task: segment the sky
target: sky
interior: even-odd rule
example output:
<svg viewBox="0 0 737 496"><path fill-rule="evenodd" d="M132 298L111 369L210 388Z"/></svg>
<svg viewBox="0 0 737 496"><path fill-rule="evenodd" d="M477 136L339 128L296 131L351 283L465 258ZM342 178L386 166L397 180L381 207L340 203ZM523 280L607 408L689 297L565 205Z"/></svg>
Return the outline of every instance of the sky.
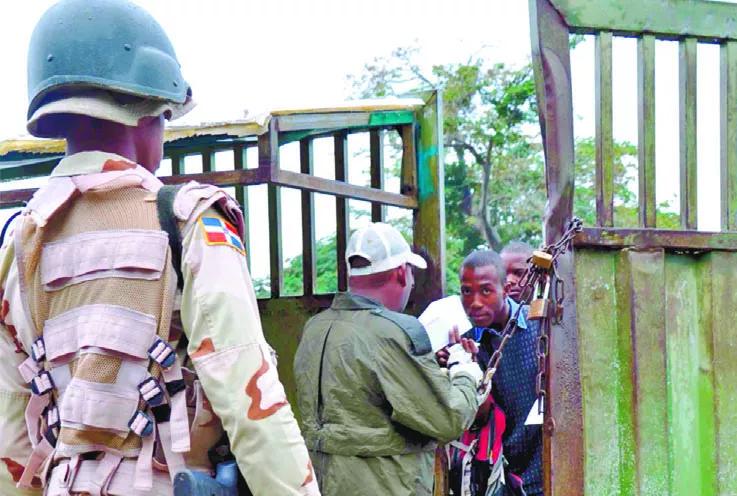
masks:
<svg viewBox="0 0 737 496"><path fill-rule="evenodd" d="M489 61L518 65L526 63L530 55L528 2L521 0L271 0L267 2L250 0L135 0L160 22L174 44L186 78L193 88L198 107L176 125L237 119L276 107L300 106L343 101L351 95L345 75L357 73L375 57L389 54L396 47L415 44L421 47L420 66L464 61L477 51ZM2 2L0 9L0 141L20 136L25 133L26 91L26 50L35 22L54 0L27 0L21 3ZM698 55L699 229L719 230L719 47L700 45ZM656 49L657 201L669 200L678 209L678 143L677 44L659 41ZM637 143L637 129L635 40L614 38L614 139ZM577 136L594 135L594 62L593 41L589 38L572 53L575 129ZM263 276L268 265L268 245L263 236L252 236L259 239L252 248L252 269L255 276ZM301 252L299 233L286 229L283 247L287 258ZM256 211L265 203L265 189L252 188L250 207ZM298 204L299 193L284 189L284 212ZM317 226L318 236L325 236L334 230L331 214ZM334 202L328 198L317 198L317 210L334 212ZM254 231L265 232L264 216L251 216ZM333 166L318 159L318 172ZM363 146L359 137L348 148L358 150ZM284 150L285 162L290 162L293 151ZM216 160L226 162L233 160L225 154ZM329 156L329 150L316 152L318 157ZM0 183L0 189L8 189L11 185Z"/></svg>

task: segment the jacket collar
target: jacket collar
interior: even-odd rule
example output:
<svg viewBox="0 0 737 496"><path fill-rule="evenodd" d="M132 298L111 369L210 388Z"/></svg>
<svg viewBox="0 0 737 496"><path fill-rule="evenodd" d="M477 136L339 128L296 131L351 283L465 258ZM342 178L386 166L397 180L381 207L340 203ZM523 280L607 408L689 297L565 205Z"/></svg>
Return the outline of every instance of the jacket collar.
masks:
<svg viewBox="0 0 737 496"><path fill-rule="evenodd" d="M340 292L335 295L331 308L337 310L368 310L380 308L383 308L383 305L377 301L367 297L351 293L352 292Z"/></svg>
<svg viewBox="0 0 737 496"><path fill-rule="evenodd" d="M52 171L51 176L71 176L98 173L106 171L106 164L111 163L119 167L128 165L131 169L137 167L131 160L115 154L98 151L85 151L64 157ZM119 170L118 168L108 169L109 170Z"/></svg>

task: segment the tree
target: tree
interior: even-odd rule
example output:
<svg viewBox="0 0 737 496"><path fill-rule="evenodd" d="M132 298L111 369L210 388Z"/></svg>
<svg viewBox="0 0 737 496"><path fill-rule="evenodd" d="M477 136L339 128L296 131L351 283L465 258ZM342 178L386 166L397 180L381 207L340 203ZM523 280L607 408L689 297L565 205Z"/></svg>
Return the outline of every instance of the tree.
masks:
<svg viewBox="0 0 737 496"><path fill-rule="evenodd" d="M369 98L399 95L432 88L441 88L443 103L443 139L446 150L445 163L447 286L450 294L459 292L457 272L465 255L480 247L489 247L497 251L510 241L519 239L537 247L541 242L542 216L546 201L543 155L536 112L534 85L530 63L515 69L499 63L490 63L476 55L461 63L433 66L426 74L415 61L419 48L396 48L389 56L378 57L358 74L347 76L357 98ZM615 142L614 194L616 225L623 227L636 227L638 216L636 189L637 147L629 143ZM576 140L576 186L574 194L574 214L582 218L585 225L595 226L596 197L595 188L595 143L593 137ZM336 286L335 240L334 236L317 241L318 292L333 292ZM287 261L285 272L285 294L302 294L302 256ZM678 228L678 215L665 212L671 206L665 201L658 206L657 221L659 228ZM396 162L385 164L392 173L399 176L401 156ZM397 226L409 239L411 226L405 223ZM268 294L268 282L260 281L257 286ZM396 133L392 133L394 146L401 149Z"/></svg>
<svg viewBox="0 0 737 496"><path fill-rule="evenodd" d="M447 205L459 208L448 208L448 235L460 237L465 252L484 244L500 251L506 238L539 239L539 218L520 218L519 214L532 211L514 208L517 203L534 199L541 190L538 180L541 173L540 146L535 125L534 86L530 64L516 70L499 63L490 65L481 57L473 56L465 63L433 66L426 75L414 61L419 48L397 48L389 57L379 57L365 67L360 75L348 76L357 97L380 97L433 88L442 88L444 125L443 130L444 145L449 152L446 158L446 168L448 192ZM525 197L512 197L521 192Z"/></svg>

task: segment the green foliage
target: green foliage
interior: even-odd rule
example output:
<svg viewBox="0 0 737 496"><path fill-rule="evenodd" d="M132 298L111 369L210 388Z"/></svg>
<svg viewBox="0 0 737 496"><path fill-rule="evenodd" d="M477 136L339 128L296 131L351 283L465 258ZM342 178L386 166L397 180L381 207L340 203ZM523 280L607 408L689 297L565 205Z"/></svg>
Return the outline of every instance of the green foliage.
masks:
<svg viewBox="0 0 737 496"><path fill-rule="evenodd" d="M614 142L614 222L617 227L630 228L638 227L638 200L635 192L635 185L637 173L637 147L629 142ZM596 224L596 205L595 172L596 147L594 138L589 137L576 140L576 161L575 165L576 181L574 197L574 214L581 218L586 226L592 226ZM670 207L669 202L664 202L657 206L656 221L659 228L668 229L679 229L679 215L667 211Z"/></svg>
<svg viewBox="0 0 737 496"><path fill-rule="evenodd" d="M509 67L504 64L492 63L479 56L472 56L467 62L433 66L426 74L416 62L419 47L403 47L366 65L360 74L348 76L356 97L369 98L399 95L432 88L441 88L443 104L443 137L445 148L445 176L447 287L451 294L458 292L458 269L465 255L482 246L498 250L511 240L520 240L537 247L541 242L542 218L546 201L544 166L541 142L538 131L533 74L529 63L519 67ZM615 143L615 225L623 227L637 227L638 209L636 192L637 148L630 143ZM576 141L576 185L574 199L574 214L582 218L585 226L595 225L596 198L595 187L595 143L593 138L583 138ZM332 292L336 289L335 240L333 236L317 241L317 292ZM302 255L287 261L284 277L285 295L302 294ZM678 228L678 215L666 212L671 206L666 202L658 205L657 222L660 228ZM397 220L397 226L411 242L412 227L410 219ZM401 171L399 160L385 163L388 170L397 177ZM402 149L397 133L388 133L390 145ZM256 281L257 288L268 295L268 281ZM353 216L369 215L367 211L352 211ZM570 41L574 46L584 38L574 36Z"/></svg>

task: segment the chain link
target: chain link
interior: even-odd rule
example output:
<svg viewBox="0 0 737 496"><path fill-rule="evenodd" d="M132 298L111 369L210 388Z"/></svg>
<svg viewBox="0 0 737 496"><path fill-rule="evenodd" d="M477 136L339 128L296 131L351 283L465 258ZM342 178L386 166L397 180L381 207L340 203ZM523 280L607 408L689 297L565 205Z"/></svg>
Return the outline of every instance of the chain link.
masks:
<svg viewBox="0 0 737 496"><path fill-rule="evenodd" d="M582 220L573 217L561 238L557 243L545 247L541 250L553 256L550 268L545 269L532 263L532 258L528 259L528 266L519 284L522 289L518 308L513 316L509 320L501 335L501 342L488 361L485 377L480 388L484 392L491 387L492 380L503 354L503 350L508 340L515 334L521 309L525 305L529 305L533 298L537 298L536 289L543 287L546 282L550 284L552 293L548 297L551 302L551 310L546 318L542 319L537 345L536 354L538 362L538 371L535 382L536 395L538 399L538 413L542 415L547 394L546 390L548 359L550 348L550 337L551 318L557 324L561 322L565 297L565 282L558 276L557 267L559 257L567 252L573 239L582 229Z"/></svg>

